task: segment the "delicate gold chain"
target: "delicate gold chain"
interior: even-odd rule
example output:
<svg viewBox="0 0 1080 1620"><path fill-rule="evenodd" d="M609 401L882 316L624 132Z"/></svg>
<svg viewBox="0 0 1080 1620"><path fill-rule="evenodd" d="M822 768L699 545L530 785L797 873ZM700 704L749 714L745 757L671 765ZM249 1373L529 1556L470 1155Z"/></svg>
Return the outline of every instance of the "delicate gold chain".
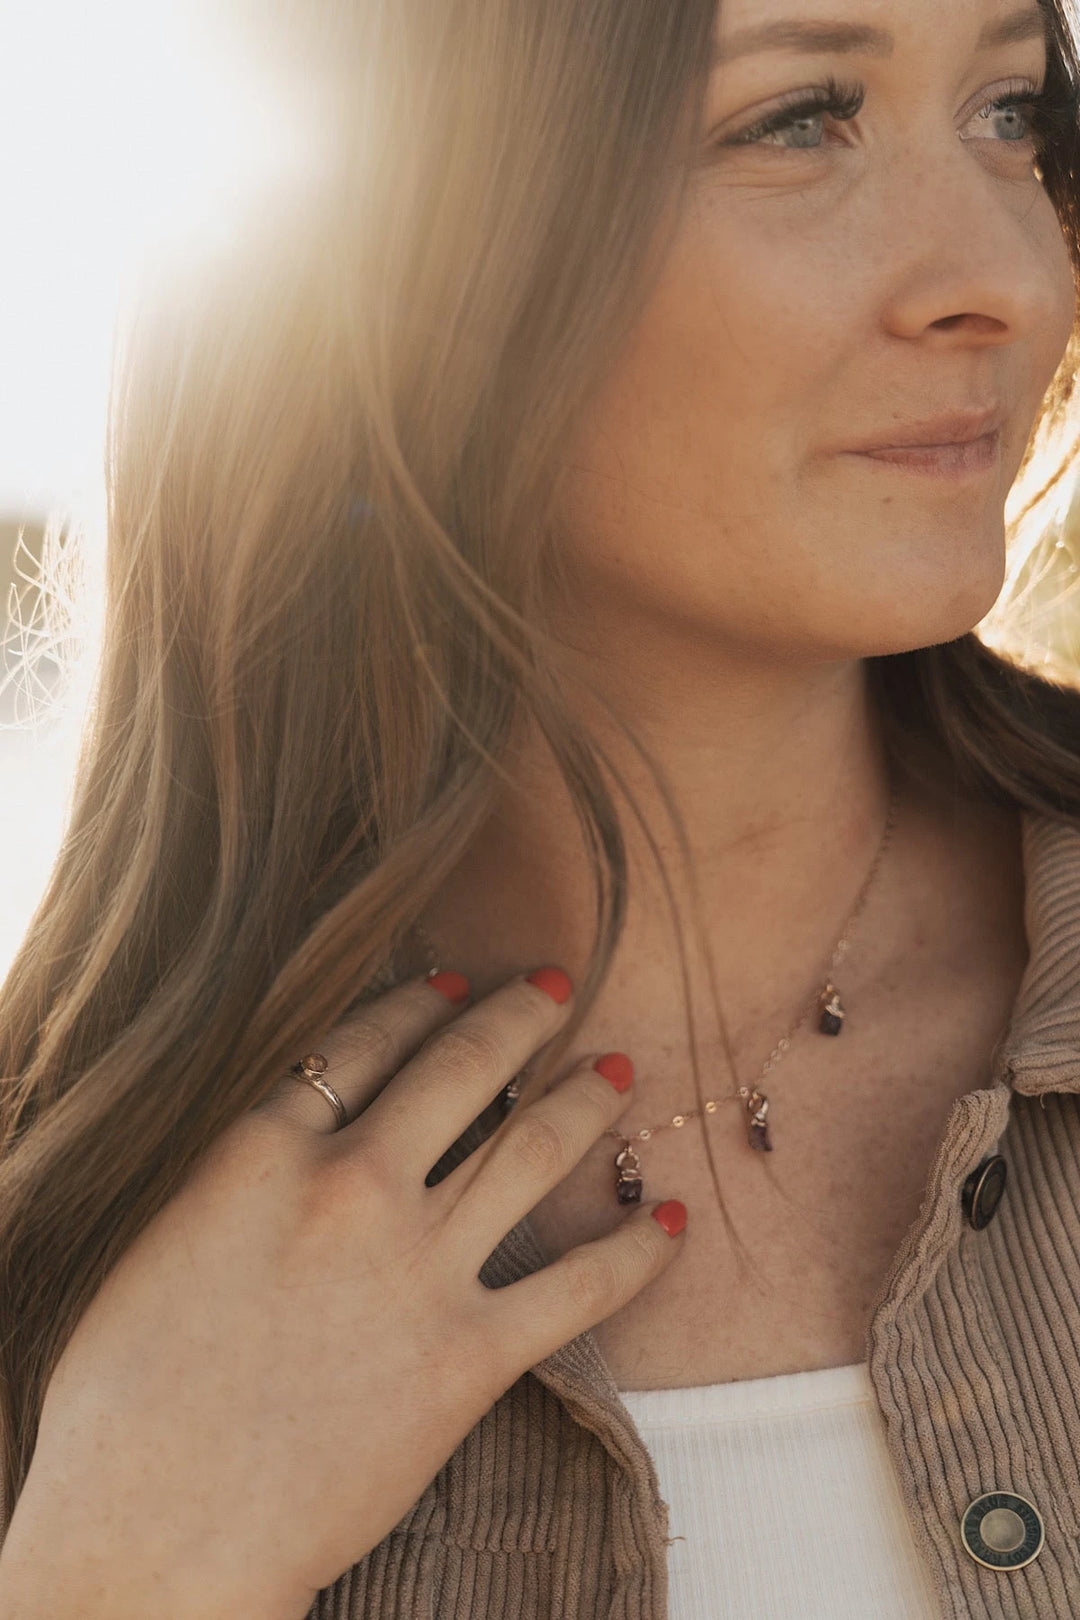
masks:
<svg viewBox="0 0 1080 1620"><path fill-rule="evenodd" d="M884 829L873 861L831 956L826 971L826 990L831 986L831 975L850 949L850 934L863 908L892 836L897 806L897 789L894 783L891 791ZM795 1021L774 1047L751 1085L740 1085L723 1099L706 1099L703 1112L714 1113L722 1100L744 1100L752 1095L758 1083L773 1069L790 1047L793 1038L815 1007L820 1004L822 989L815 989ZM606 1127L604 1133L623 1141L648 1140L660 1131L670 1128L680 1128L692 1118L700 1117L702 1110L695 1108L677 1113L668 1121L649 1126L633 1133Z"/></svg>
<svg viewBox="0 0 1080 1620"><path fill-rule="evenodd" d="M758 1083L773 1069L789 1049L795 1035L821 1000L822 990L817 987L794 1022L776 1044L750 1086L740 1085L724 1099L706 1099L702 1109L690 1109L673 1115L670 1120L630 1132L607 1128L602 1132L625 1142L646 1141L662 1130L681 1127L702 1113L714 1113L722 1100L742 1100L750 1096ZM892 837L897 805L897 790L894 784L891 792L884 830L873 861L829 960L826 971L826 989L831 988L831 975L849 951L851 932L863 908ZM432 940L422 924L417 921L412 929L428 951L432 971L436 970L439 961Z"/></svg>

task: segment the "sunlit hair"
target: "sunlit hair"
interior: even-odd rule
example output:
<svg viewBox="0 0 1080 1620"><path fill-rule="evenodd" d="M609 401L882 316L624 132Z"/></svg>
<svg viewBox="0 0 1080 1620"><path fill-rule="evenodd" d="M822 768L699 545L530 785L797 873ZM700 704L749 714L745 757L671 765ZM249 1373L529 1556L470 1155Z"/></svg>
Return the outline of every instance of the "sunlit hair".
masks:
<svg viewBox="0 0 1080 1620"><path fill-rule="evenodd" d="M577 723L545 653L544 584L552 564L549 522L568 443L647 294L673 219L700 117L716 0L309 0L275 9L249 1L261 35L321 82L331 161L319 186L250 223L232 254L142 312L120 354L110 413L107 583L102 659L66 839L0 1002L0 1422L7 1512L23 1485L51 1370L99 1282L214 1139L273 1086L298 1052L364 994L484 823L513 722L527 715L547 739L572 795L596 881L596 948L568 1042L602 981L626 909L625 806L609 766ZM1080 702L1066 669L1052 685L971 636L871 663L891 747L907 759L927 755L961 793L1055 815L1080 815ZM1075 117L1057 133L1044 178L1080 265L1079 135ZM1073 367L1071 355L1049 395L1045 428L1061 428ZM1075 85L1074 51L1056 11L1056 75Z"/></svg>

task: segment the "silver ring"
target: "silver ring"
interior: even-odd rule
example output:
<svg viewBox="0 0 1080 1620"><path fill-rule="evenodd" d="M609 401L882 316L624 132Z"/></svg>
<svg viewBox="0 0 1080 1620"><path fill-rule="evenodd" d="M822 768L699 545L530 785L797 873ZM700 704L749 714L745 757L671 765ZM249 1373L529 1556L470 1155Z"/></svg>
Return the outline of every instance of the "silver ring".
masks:
<svg viewBox="0 0 1080 1620"><path fill-rule="evenodd" d="M317 1053L312 1053L299 1060L289 1071L296 1078L310 1085L326 1098L335 1111L338 1130L347 1123L347 1112L341 1099L333 1088L322 1077L329 1066L325 1057Z"/></svg>

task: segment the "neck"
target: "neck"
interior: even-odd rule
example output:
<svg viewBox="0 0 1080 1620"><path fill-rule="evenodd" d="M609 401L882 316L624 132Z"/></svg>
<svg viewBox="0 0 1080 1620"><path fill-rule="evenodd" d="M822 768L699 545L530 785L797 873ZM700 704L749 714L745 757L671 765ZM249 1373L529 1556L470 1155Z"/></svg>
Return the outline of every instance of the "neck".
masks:
<svg viewBox="0 0 1080 1620"><path fill-rule="evenodd" d="M880 844L892 784L862 662L784 663L650 660L639 643L632 658L579 653L569 667L578 710L639 806L668 876L689 950L688 967L694 999L705 1002L713 973L735 1053L766 1038L766 1053L824 972ZM546 962L560 964L580 983L592 947L594 922L590 871L569 797L547 745L533 730L523 729L510 752L509 777L483 834L424 917L441 960L466 972L481 995L513 973ZM630 894L625 928L597 1009L648 1008L651 1031L686 1028L677 928L648 839L616 793L629 856ZM889 914L876 920L878 946L895 942L898 919ZM690 866L665 806L665 792L681 816ZM623 729L624 724L656 766L659 783ZM871 890L859 927L868 921L876 894Z"/></svg>

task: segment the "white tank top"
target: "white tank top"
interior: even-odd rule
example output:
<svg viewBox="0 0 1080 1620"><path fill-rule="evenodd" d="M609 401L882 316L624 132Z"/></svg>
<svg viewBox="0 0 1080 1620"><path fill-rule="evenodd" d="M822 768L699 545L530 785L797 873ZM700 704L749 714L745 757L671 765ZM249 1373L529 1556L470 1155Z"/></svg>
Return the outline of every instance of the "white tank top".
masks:
<svg viewBox="0 0 1080 1620"><path fill-rule="evenodd" d="M940 1620L940 1607L912 1536L884 1438L884 1424L865 1363L691 1388L619 1392L654 1460L662 1496L669 1506L669 1537L683 1536L668 1548L669 1620L869 1620Z"/></svg>

